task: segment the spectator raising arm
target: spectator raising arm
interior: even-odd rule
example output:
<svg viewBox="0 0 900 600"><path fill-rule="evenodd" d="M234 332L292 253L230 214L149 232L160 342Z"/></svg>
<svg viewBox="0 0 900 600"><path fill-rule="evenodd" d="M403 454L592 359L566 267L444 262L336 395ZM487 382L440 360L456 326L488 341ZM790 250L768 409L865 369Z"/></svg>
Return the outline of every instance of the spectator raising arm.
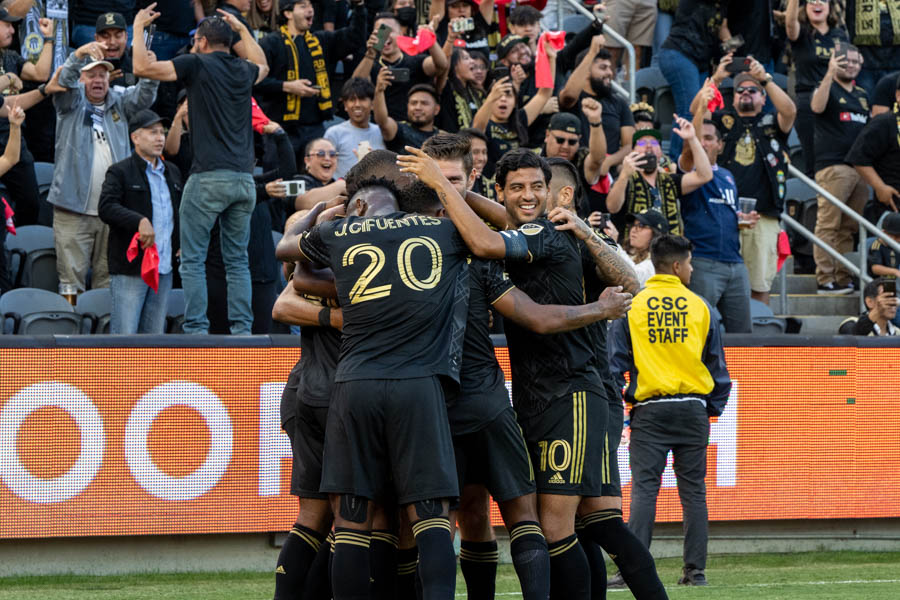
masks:
<svg viewBox="0 0 900 600"><path fill-rule="evenodd" d="M697 137L694 125L686 119L679 117L675 115L677 127L672 131L685 142L683 148L690 148L694 169L684 174L681 183L681 195L687 195L697 190L713 178L712 168L707 155Z"/></svg>
<svg viewBox="0 0 900 600"><path fill-rule="evenodd" d="M440 45L435 41L428 50L429 56L422 64L422 68L427 76L439 78L449 71L449 59ZM434 33L433 27L429 24L420 26L418 30L428 30Z"/></svg>
<svg viewBox="0 0 900 600"><path fill-rule="evenodd" d="M846 56L838 57L833 50L829 61L828 68L824 77L812 95L810 102L810 107L813 113L820 114L824 112L827 106L830 95L831 86L835 79L836 70L845 68L847 61Z"/></svg>
<svg viewBox="0 0 900 600"><path fill-rule="evenodd" d="M393 75L389 68L382 67L378 73L375 89L375 95L373 105L373 113L375 121L382 133L383 140L388 143L395 138L398 130L398 123L389 115L385 95L385 90L390 86L393 79Z"/></svg>
<svg viewBox="0 0 900 600"><path fill-rule="evenodd" d="M0 175L3 175L19 162L20 157L21 139L21 126L25 118L24 110L13 102L9 109L9 137L3 154L0 158Z"/></svg>
<svg viewBox="0 0 900 600"><path fill-rule="evenodd" d="M584 82L589 80L591 66L599 51L603 47L604 38L601 34L593 37L589 48L582 60L571 74L559 95L559 101L560 109L569 109L575 105L583 90Z"/></svg>
<svg viewBox="0 0 900 600"><path fill-rule="evenodd" d="M43 46L36 62L34 63L27 61L22 65L21 74L22 79L32 81L43 82L48 80L51 74L54 51L53 50L55 38L55 20L44 18L39 19L39 29L44 41Z"/></svg>
<svg viewBox="0 0 900 600"><path fill-rule="evenodd" d="M602 105L595 99L586 97L582 100L581 107L583 113L587 118L590 127L589 152L583 164L583 175L589 185L594 185L601 177L606 175L603 169L607 148L605 135L602 125Z"/></svg>
<svg viewBox="0 0 900 600"><path fill-rule="evenodd" d="M543 88L539 88L534 96L522 107L526 114L527 118L527 125L530 126L537 118L541 113L545 106L552 96L553 92L553 88L551 83L551 87ZM557 50L549 43L545 43L544 47L549 61L550 71L550 81L555 81Z"/></svg>
<svg viewBox="0 0 900 600"><path fill-rule="evenodd" d="M472 123L472 128L485 132L486 128L491 117L494 106L504 94L514 94L513 87L509 77L507 76L499 79L492 84L490 91L483 103L474 116Z"/></svg>
<svg viewBox="0 0 900 600"><path fill-rule="evenodd" d="M800 4L799 0L788 0L785 12L785 28L788 39L792 42L796 41L799 37L801 29L799 20Z"/></svg>
<svg viewBox="0 0 900 600"><path fill-rule="evenodd" d="M774 83L771 75L767 73L763 65L753 58L749 73L760 82L776 109L779 128L786 134L790 132L797 114L796 106L787 93Z"/></svg>
<svg viewBox="0 0 900 600"><path fill-rule="evenodd" d="M374 48L378 41L377 29L370 34L366 44L365 54L356 67L353 72L352 77L358 78L369 79L372 68L377 57L377 52Z"/></svg>

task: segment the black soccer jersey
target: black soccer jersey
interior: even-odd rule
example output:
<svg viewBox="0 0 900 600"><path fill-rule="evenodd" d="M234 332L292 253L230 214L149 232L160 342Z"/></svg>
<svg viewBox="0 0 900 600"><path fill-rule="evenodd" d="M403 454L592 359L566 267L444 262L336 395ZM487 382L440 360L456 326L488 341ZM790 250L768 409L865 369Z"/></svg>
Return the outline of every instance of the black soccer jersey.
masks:
<svg viewBox="0 0 900 600"><path fill-rule="evenodd" d="M332 387L338 362L342 335L340 331L330 327L302 326L301 331L301 363L300 376L297 394L298 400L310 406L319 407L328 407L330 399Z"/></svg>
<svg viewBox="0 0 900 600"><path fill-rule="evenodd" d="M453 435L460 435L477 431L491 422L504 410L509 407L509 398L503 373L497 361L489 331L490 306L515 287L503 271L503 264L497 261L472 258L469 267L469 278L470 288L467 325L464 340L459 393L448 395L448 415Z"/></svg>
<svg viewBox="0 0 900 600"><path fill-rule="evenodd" d="M301 252L311 260L332 267L344 321L340 358L335 375L336 382L364 379L405 379L439 375L448 376L458 381L469 290L466 257L470 252L450 220L397 213L376 217L352 217L324 223L303 235L299 244Z"/></svg>
<svg viewBox="0 0 900 600"><path fill-rule="evenodd" d="M866 90L855 85L849 92L836 82L832 82L825 110L820 114L816 114L814 119L815 151L815 167L816 171L835 165L845 164L845 156L868 121L869 107Z"/></svg>
<svg viewBox="0 0 900 600"><path fill-rule="evenodd" d="M549 335L539 335L523 328L510 321L505 321L511 361L514 404L520 417L528 417L541 413L553 401L562 398L569 400L572 392L589 391L604 395L596 354L596 338L590 327ZM585 303L584 268L593 269L593 263L588 267L582 256L577 239L571 233L558 231L548 219L541 218L503 235L522 235L529 248L530 262L507 262L507 270L513 283L539 304L579 305Z"/></svg>

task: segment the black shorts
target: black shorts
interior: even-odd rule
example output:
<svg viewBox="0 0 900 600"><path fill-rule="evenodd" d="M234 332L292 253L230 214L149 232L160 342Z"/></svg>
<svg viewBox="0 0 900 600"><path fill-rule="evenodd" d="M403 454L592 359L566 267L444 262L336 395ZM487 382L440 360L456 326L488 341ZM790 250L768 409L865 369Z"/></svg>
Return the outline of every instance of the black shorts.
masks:
<svg viewBox="0 0 900 600"><path fill-rule="evenodd" d="M497 502L502 502L535 492L534 473L519 425L513 407L508 407L489 424L481 430L453 437L453 443L460 491L465 484L483 484Z"/></svg>
<svg viewBox="0 0 900 600"><path fill-rule="evenodd" d="M328 415L321 492L360 496L383 502L394 497L400 505L426 499L453 498L459 496L452 442L448 423L444 397L439 378L434 376L413 379L393 380L360 380L335 383Z"/></svg>
<svg viewBox="0 0 900 600"><path fill-rule="evenodd" d="M621 392L612 380L603 381L608 397L608 418L607 433L605 441L605 457L604 462L609 474L609 482L602 484L602 496L621 497L621 482L617 454L621 439L624 423L624 408Z"/></svg>
<svg viewBox="0 0 900 600"><path fill-rule="evenodd" d="M536 416L520 420L522 431L534 465L537 490L538 494L551 494L589 496L602 496L603 484L610 482L604 454L608 408L606 395L589 392L576 392L552 402L546 410Z"/></svg>
<svg viewBox="0 0 900 600"><path fill-rule="evenodd" d="M296 415L284 425L291 442L292 452L291 494L303 498L328 499L328 494L319 491L321 482L324 445L328 408L310 406L298 401L296 405Z"/></svg>

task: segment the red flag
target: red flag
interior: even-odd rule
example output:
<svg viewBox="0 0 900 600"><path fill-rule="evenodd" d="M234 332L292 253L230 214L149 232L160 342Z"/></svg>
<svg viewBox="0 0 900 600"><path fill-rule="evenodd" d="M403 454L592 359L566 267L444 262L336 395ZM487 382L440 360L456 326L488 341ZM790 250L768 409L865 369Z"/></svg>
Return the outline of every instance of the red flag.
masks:
<svg viewBox="0 0 900 600"><path fill-rule="evenodd" d="M145 249L141 267L141 276L144 282L156 292L158 292L159 278L159 257L157 248L155 243ZM138 231L133 237L126 252L126 256L129 262L133 262L139 252L139 239L140 235Z"/></svg>
<svg viewBox="0 0 900 600"><path fill-rule="evenodd" d="M2 200L5 223L6 228L9 233L16 236L16 231L13 218L14 216L14 212L9 205L6 199L0 196L0 200Z"/></svg>
<svg viewBox="0 0 900 600"><path fill-rule="evenodd" d="M266 116L258 105L254 98L251 97L251 119L252 127L258 134L263 135L263 129L271 120Z"/></svg>
<svg viewBox="0 0 900 600"><path fill-rule="evenodd" d="M558 31L554 32L544 32L540 37L538 41L538 48L535 69L535 80L537 88L554 88L554 83L553 78L551 77L549 61L544 44L549 42L557 51L565 47L565 31Z"/></svg>
<svg viewBox="0 0 900 600"><path fill-rule="evenodd" d="M714 97L708 102L707 107L710 113L714 113L717 109L721 109L725 107L724 101L722 96L719 90L714 82L711 82L712 89L714 90Z"/></svg>
<svg viewBox="0 0 900 600"><path fill-rule="evenodd" d="M792 252L790 247L789 238L786 232L783 230L779 232L777 243L777 249L778 255L776 272L781 270L782 267L787 258L791 256Z"/></svg>
<svg viewBox="0 0 900 600"><path fill-rule="evenodd" d="M425 52L435 43L436 39L435 34L429 29L422 28L418 30L417 34L415 38L408 36L398 36L396 42L398 47L406 54L412 56Z"/></svg>

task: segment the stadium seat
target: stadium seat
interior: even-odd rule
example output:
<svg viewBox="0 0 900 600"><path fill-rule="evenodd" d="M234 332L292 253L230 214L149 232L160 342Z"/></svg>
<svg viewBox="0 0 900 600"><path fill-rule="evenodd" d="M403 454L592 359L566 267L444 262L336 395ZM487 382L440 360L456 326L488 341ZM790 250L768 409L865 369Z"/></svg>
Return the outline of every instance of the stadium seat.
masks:
<svg viewBox="0 0 900 600"><path fill-rule="evenodd" d="M170 290L167 302L166 333L184 333L183 328L184 320L185 302L183 289L179 288Z"/></svg>
<svg viewBox="0 0 900 600"><path fill-rule="evenodd" d="M842 322L839 327L838 332L839 335L853 335L856 323L858 319L857 317L849 317Z"/></svg>
<svg viewBox="0 0 900 600"><path fill-rule="evenodd" d="M75 308L76 312L82 316L82 333L95 333L106 334L110 333L111 301L111 293L109 288L101 288L87 291L78 295Z"/></svg>
<svg viewBox="0 0 900 600"><path fill-rule="evenodd" d="M785 197L788 199L792 199L800 201L816 198L817 192L805 182L797 178L791 178L786 181L786 188Z"/></svg>
<svg viewBox="0 0 900 600"><path fill-rule="evenodd" d="M656 67L647 67L637 70L635 77L635 82L636 92L640 100L646 98L648 102L655 102L655 96L656 90L669 87L669 83L665 78L660 69Z"/></svg>
<svg viewBox="0 0 900 600"><path fill-rule="evenodd" d="M53 207L47 200L53 177L54 163L36 162L34 166L38 186L39 204L39 223L48 225L52 224L53 212Z"/></svg>
<svg viewBox="0 0 900 600"><path fill-rule="evenodd" d="M2 330L4 334L34 335L74 335L80 332L81 318L67 300L53 292L35 288L20 288L8 292L0 296L0 313L3 319L3 326Z"/></svg>
<svg viewBox="0 0 900 600"><path fill-rule="evenodd" d="M766 304L754 299L750 299L751 311L752 333L756 335L764 335L781 334L785 333L786 325L784 319L776 318L770 307Z"/></svg>
<svg viewBox="0 0 900 600"><path fill-rule="evenodd" d="M6 244L11 254L10 269L14 287L32 287L54 292L58 291L59 286L56 265L55 243L53 229L42 225L32 225L17 228L16 236L11 235L7 236Z"/></svg>
<svg viewBox="0 0 900 600"><path fill-rule="evenodd" d="M579 14L575 14L566 16L563 21L563 29L567 32L578 32L591 24L592 20L586 16Z"/></svg>

